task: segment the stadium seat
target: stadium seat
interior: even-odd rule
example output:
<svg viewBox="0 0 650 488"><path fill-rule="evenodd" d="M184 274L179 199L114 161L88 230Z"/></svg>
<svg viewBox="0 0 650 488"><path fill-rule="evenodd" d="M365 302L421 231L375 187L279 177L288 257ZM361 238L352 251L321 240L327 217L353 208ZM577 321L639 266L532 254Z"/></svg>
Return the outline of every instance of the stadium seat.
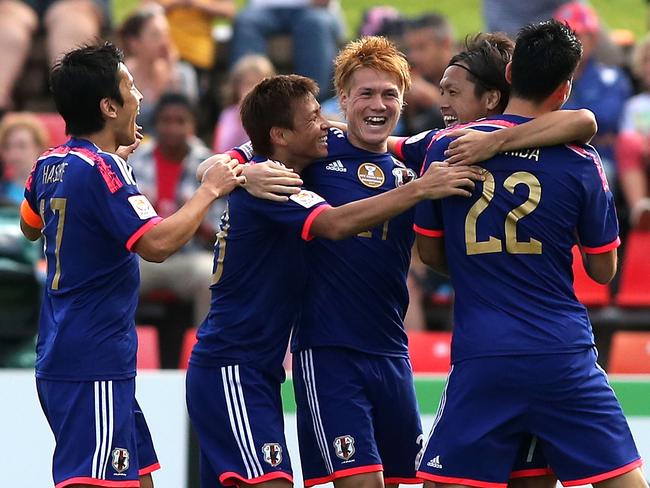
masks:
<svg viewBox="0 0 650 488"><path fill-rule="evenodd" d="M154 326L148 325L137 325L136 330L138 339L137 362L137 367L139 370L152 369L160 369L160 359L158 337L158 331Z"/></svg>
<svg viewBox="0 0 650 488"><path fill-rule="evenodd" d="M621 276L618 294L616 298L616 302L619 306L626 307L650 307L650 259L648 255L650 248L650 232L646 232L632 231L628 236L626 240L625 247L621 269Z"/></svg>
<svg viewBox="0 0 650 488"><path fill-rule="evenodd" d="M197 328L190 328L185 331L183 338L180 354L179 369L186 370L188 367L191 354L193 348L197 341L196 336Z"/></svg>
<svg viewBox="0 0 650 488"><path fill-rule="evenodd" d="M34 114L44 126L46 128L49 138L49 146L52 147L58 146L65 143L68 138L65 131L65 123L62 117L57 112L35 112Z"/></svg>
<svg viewBox="0 0 650 488"><path fill-rule="evenodd" d="M447 373L450 366L450 358L451 332L443 331L439 332L423 331L408 331L409 347L409 351L414 373Z"/></svg>
<svg viewBox="0 0 650 488"><path fill-rule="evenodd" d="M642 331L618 331L613 334L608 366L608 372L614 374L650 374L650 332Z"/></svg>
<svg viewBox="0 0 650 488"><path fill-rule="evenodd" d="M574 285L575 293L579 301L588 307L603 307L609 305L611 299L610 294L609 286L600 284L589 277L584 267L581 254L578 246L574 246L573 251L573 263Z"/></svg>

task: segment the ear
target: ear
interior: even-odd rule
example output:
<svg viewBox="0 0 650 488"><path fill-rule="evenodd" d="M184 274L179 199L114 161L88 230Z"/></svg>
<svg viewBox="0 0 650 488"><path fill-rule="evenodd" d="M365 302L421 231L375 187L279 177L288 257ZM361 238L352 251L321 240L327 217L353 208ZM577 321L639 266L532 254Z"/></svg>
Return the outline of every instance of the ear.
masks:
<svg viewBox="0 0 650 488"><path fill-rule="evenodd" d="M566 80L556 89L558 102L560 106L564 104L568 99L571 93L572 84L572 80Z"/></svg>
<svg viewBox="0 0 650 488"><path fill-rule="evenodd" d="M339 100L339 105L344 115L346 114L348 101L349 101L349 97L347 93L343 90L339 90L338 96Z"/></svg>
<svg viewBox="0 0 650 488"><path fill-rule="evenodd" d="M494 111L498 107L501 98L501 94L499 90L490 90L485 94L486 98L486 108L490 111Z"/></svg>
<svg viewBox="0 0 650 488"><path fill-rule="evenodd" d="M508 62L505 69L505 75L506 81L510 84L512 84L512 62Z"/></svg>
<svg viewBox="0 0 650 488"><path fill-rule="evenodd" d="M115 119L117 116L117 105L116 101L111 98L105 97L100 100L100 109L102 116L106 119Z"/></svg>
<svg viewBox="0 0 650 488"><path fill-rule="evenodd" d="M273 126L270 130L270 140L272 145L284 147L288 146L288 142L286 138L286 129L277 126Z"/></svg>

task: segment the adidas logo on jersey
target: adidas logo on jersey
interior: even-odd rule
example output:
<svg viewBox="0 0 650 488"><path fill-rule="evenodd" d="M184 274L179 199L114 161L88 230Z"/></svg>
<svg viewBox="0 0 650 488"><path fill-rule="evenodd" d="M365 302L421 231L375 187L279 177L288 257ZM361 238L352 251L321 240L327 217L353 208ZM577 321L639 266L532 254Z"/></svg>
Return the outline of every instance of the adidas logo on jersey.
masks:
<svg viewBox="0 0 650 488"><path fill-rule="evenodd" d="M343 173L347 172L347 168L342 164L340 160L335 160L337 161L332 162L327 165L325 169L331 171L341 172Z"/></svg>
<svg viewBox="0 0 650 488"><path fill-rule="evenodd" d="M440 469L444 468L440 462L440 455L436 456L427 463L427 466L430 467Z"/></svg>

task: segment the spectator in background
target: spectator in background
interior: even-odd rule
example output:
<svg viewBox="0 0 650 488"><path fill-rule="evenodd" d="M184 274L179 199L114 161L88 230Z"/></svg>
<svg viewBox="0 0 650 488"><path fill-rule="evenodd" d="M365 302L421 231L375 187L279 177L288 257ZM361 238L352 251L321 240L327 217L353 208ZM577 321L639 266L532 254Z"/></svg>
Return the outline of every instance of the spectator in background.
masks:
<svg viewBox="0 0 650 488"><path fill-rule="evenodd" d="M102 27L108 23L110 17L107 0L1 0L0 5L0 51L2 55L2 68L0 72L0 114L12 108L12 92L28 56L34 34L41 28L45 29L48 60L52 66L61 54L79 45L87 43L99 37Z"/></svg>
<svg viewBox="0 0 650 488"><path fill-rule="evenodd" d="M195 112L191 102L187 96L177 93L167 93L160 97L153 113L153 119L157 136L146 141L134 152L129 161L133 168L140 191L151 201L159 216L164 218L176 212L193 194L198 186L195 175L198 165L212 153L195 135ZM177 253L162 263L151 263L144 260L140 262L141 283L140 294L145 295L156 289L172 290L178 297L194 303L193 325L199 325L210 307L210 294L209 287L212 265L212 254L210 250L214 239L218 216L224 207L217 199L194 238Z"/></svg>
<svg viewBox="0 0 650 488"><path fill-rule="evenodd" d="M226 106L222 111L214 131L213 150L217 153L224 153L232 148L240 145L250 139L243 128L240 116L240 103L252 88L262 79L275 75L275 70L269 59L262 55L251 54L243 57L234 65L230 72L228 81L225 87L225 98Z"/></svg>
<svg viewBox="0 0 650 488"><path fill-rule="evenodd" d="M643 87L643 92L629 99L625 104L616 149L616 157L620 187L630 211L630 223L632 227L639 230L650 231L650 35L646 35L644 39L639 42L634 53L632 69Z"/></svg>
<svg viewBox="0 0 650 488"><path fill-rule="evenodd" d="M439 128L445 126L440 109L440 81L450 59L454 53L455 44L453 28L447 18L437 13L429 13L414 20L408 24L404 37L404 41L407 57L412 68L411 74L413 83L409 92L405 94L406 107L404 113L409 133L416 133L433 128Z"/></svg>
<svg viewBox="0 0 650 488"><path fill-rule="evenodd" d="M231 19L235 16L236 8L233 0L160 0L160 4L165 8L170 28L171 37L178 50L181 59L202 70L210 70L214 64L216 52L216 45L212 36L212 30L214 21L219 18Z"/></svg>
<svg viewBox="0 0 650 488"><path fill-rule="evenodd" d="M6 204L19 206L24 197L25 183L35 162L40 155L48 147L48 138L46 130L36 117L28 113L13 113L5 116L0 124L0 160L3 170L3 178L0 182L0 204Z"/></svg>
<svg viewBox="0 0 650 488"><path fill-rule="evenodd" d="M293 41L293 63L295 72L314 79L321 88L320 97L325 100L331 93L332 77L332 63L337 51L337 43L341 35L341 23L332 7L333 0L250 0L247 6L238 13L235 19L232 43L232 60L233 64L246 54L255 53L266 54L267 39L278 34L291 34Z"/></svg>
<svg viewBox="0 0 650 488"><path fill-rule="evenodd" d="M571 0L537 0L533 1L511 0L483 0L483 16L487 32L504 32L514 39L521 28L527 24L543 21L552 18L555 11L561 6L569 2Z"/></svg>
<svg viewBox="0 0 650 488"><path fill-rule="evenodd" d="M126 57L125 64L138 82L138 86L144 97L140 107L139 123L143 128L144 133L151 134L154 128L153 111L162 94L169 91L181 92L193 102L198 100L198 85L196 73L190 65L178 60L178 54L170 36L169 24L163 8L155 3L149 3L137 10L126 19L119 30L119 33Z"/></svg>
<svg viewBox="0 0 650 488"><path fill-rule="evenodd" d="M619 129L619 123L624 103L632 94L632 85L626 74L619 68L599 63L594 57L594 52L601 30L598 16L592 8L580 2L571 2L560 7L553 16L561 22L566 22L575 32L582 43L583 55L574 75L573 86L570 97L563 108L570 109L587 108L595 114L598 125L598 132L592 142L600 155L607 175L613 188L616 180L616 168L614 148Z"/></svg>

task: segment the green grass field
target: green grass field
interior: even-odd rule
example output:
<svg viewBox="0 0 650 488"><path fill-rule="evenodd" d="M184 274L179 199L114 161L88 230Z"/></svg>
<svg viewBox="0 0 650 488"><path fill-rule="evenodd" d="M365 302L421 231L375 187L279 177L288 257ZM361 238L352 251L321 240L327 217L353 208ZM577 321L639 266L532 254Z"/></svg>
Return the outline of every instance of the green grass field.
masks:
<svg viewBox="0 0 650 488"><path fill-rule="evenodd" d="M373 0L341 0L345 13L348 26L348 34L353 35L356 31L364 9L380 4L392 5L401 11L406 16L414 15L429 10L438 11L448 16L456 29L458 37L460 40L467 34L482 30L482 0L404 0L380 2ZM644 0L591 0L592 5L597 9L607 27L611 29L630 29L638 38L646 33L648 26L648 2ZM137 0L114 0L114 10L116 25L120 22L138 2ZM240 7L245 4L245 0L235 0Z"/></svg>

